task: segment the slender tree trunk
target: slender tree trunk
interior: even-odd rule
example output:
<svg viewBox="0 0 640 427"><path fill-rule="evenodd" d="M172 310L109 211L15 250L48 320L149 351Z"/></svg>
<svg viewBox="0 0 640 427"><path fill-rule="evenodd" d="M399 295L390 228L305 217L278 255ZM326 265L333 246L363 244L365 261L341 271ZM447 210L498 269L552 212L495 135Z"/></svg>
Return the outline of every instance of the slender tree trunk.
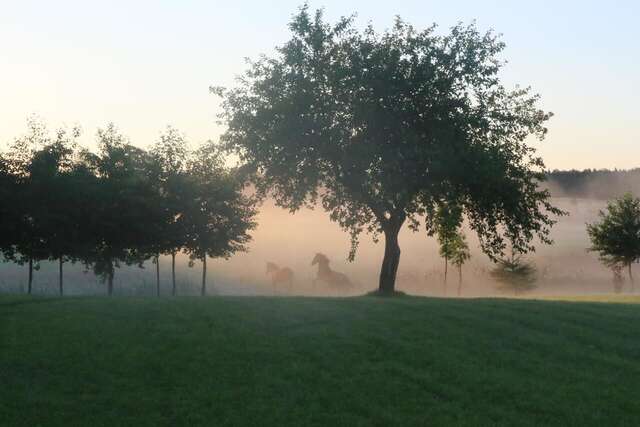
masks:
<svg viewBox="0 0 640 427"><path fill-rule="evenodd" d="M28 294L30 294L32 293L33 273L33 261L30 257L29 259L28 266Z"/></svg>
<svg viewBox="0 0 640 427"><path fill-rule="evenodd" d="M205 255L202 260L202 279L201 296L205 297L206 293L206 284L207 260L207 256Z"/></svg>
<svg viewBox="0 0 640 427"><path fill-rule="evenodd" d="M379 292L390 294L395 291L395 281L400 259L401 251L398 242L398 235L403 222L403 220L388 223L384 228L385 242L385 249L379 281Z"/></svg>
<svg viewBox="0 0 640 427"><path fill-rule="evenodd" d="M108 295L111 296L113 295L114 281L114 270L112 265L108 274Z"/></svg>
<svg viewBox="0 0 640 427"><path fill-rule="evenodd" d="M59 258L59 292L60 296L63 296L63 258L61 255Z"/></svg>
<svg viewBox="0 0 640 427"><path fill-rule="evenodd" d="M175 270L175 263L176 253L174 252L173 251L171 255L172 257L172 295L175 296L176 296L176 289Z"/></svg>
<svg viewBox="0 0 640 427"><path fill-rule="evenodd" d="M156 284L157 295L159 298L160 294L160 275L159 258L159 254L156 254Z"/></svg>
<svg viewBox="0 0 640 427"><path fill-rule="evenodd" d="M458 273L459 278L458 283L458 290L457 294L459 298L461 296L462 286L462 269L461 271L462 266L460 264L458 267Z"/></svg>
<svg viewBox="0 0 640 427"><path fill-rule="evenodd" d="M447 284L448 266L448 259L445 255L444 261L445 259L444 281L443 284L444 297L445 296L447 295Z"/></svg>
<svg viewBox="0 0 640 427"><path fill-rule="evenodd" d="M635 286L633 277L632 272L632 263L629 263L628 266L628 272L630 280L631 286L631 292L634 293L635 291Z"/></svg>

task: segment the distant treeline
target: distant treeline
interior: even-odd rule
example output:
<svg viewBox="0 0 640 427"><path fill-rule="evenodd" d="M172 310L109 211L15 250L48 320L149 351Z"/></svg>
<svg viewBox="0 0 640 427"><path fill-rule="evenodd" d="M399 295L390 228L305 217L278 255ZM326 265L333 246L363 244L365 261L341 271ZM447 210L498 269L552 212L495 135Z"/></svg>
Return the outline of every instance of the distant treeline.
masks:
<svg viewBox="0 0 640 427"><path fill-rule="evenodd" d="M547 184L553 197L589 198L607 200L621 195L627 192L635 194L640 194L640 167L628 170L588 169L580 171L578 170L571 170L565 171L555 170L549 173Z"/></svg>

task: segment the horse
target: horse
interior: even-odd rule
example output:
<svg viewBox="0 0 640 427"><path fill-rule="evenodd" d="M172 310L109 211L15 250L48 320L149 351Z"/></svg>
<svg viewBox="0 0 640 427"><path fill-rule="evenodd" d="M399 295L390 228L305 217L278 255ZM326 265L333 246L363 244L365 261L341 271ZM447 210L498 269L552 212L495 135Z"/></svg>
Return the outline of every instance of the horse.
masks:
<svg viewBox="0 0 640 427"><path fill-rule="evenodd" d="M313 281L314 288L317 282L318 281L322 281L334 289L343 291L352 288L353 284L345 274L331 270L329 266L330 261L327 256L321 253L317 253L313 259L311 265L318 265L317 277Z"/></svg>
<svg viewBox="0 0 640 427"><path fill-rule="evenodd" d="M274 294L275 294L279 285L283 285L286 286L286 292L289 293L292 291L293 285L293 280L294 276L293 272L290 268L286 267L281 268L276 264L272 262L267 262L266 274L271 275L273 290Z"/></svg>

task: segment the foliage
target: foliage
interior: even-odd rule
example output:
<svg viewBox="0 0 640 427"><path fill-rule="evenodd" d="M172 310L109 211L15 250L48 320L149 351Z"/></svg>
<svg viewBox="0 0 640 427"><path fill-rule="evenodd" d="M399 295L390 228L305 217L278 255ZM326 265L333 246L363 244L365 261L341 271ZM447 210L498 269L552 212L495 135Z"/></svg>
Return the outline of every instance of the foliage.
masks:
<svg viewBox="0 0 640 427"><path fill-rule="evenodd" d="M526 89L507 90L500 82L502 42L492 32L481 34L473 24L454 26L447 35L437 35L434 25L420 32L397 17L392 29L378 34L371 25L361 32L355 28L353 17L342 18L334 25L325 22L322 11L312 14L305 5L290 23L291 38L271 56L264 56L250 63L234 89L211 88L224 99L222 121L229 126L221 141L238 156L245 169L255 173L253 182L260 196L272 195L278 205L293 210L319 202L334 221L351 234L353 258L361 232L385 233L386 246L380 282L381 290L392 291L400 255L396 237L405 220L416 230L420 218L433 213L437 205L453 196L467 216L471 228L478 234L482 249L494 259L506 249L505 239L520 252L533 251L532 238L548 243L552 216L563 213L549 203L549 193L538 186L545 178L544 163L525 142L530 136L543 138L547 130L544 123L552 116L538 107L539 96Z"/></svg>
<svg viewBox="0 0 640 427"><path fill-rule="evenodd" d="M130 144L112 123L105 128L98 130L97 135L99 151L97 155L90 155L88 160L97 177L95 190L92 200L92 214L90 218L92 234L95 244L91 253L85 254L85 262L93 267L94 272L109 282L109 294L112 290L114 271L121 263L141 265L145 258L145 249L151 244L155 230L153 225L157 224L157 211L153 209L153 204L149 199L153 197L154 183L148 174L148 168L151 164L151 159L146 152Z"/></svg>
<svg viewBox="0 0 640 427"><path fill-rule="evenodd" d="M433 216L435 224L427 224L428 235L436 234L440 247L439 252L441 257L448 261L455 255L461 239L459 229L462 223L462 210L459 204L452 203L442 203L438 208L436 212Z"/></svg>
<svg viewBox="0 0 640 427"><path fill-rule="evenodd" d="M219 151L212 142L199 147L188 162L189 179L188 196L185 194L186 206L186 230L187 241L185 247L192 260L206 257L227 258L236 252L248 250L246 245L250 240L249 231L255 228L256 224L252 219L256 213L253 200L242 193L243 185L232 170L228 170L223 167L223 160Z"/></svg>
<svg viewBox="0 0 640 427"><path fill-rule="evenodd" d="M449 258L452 264L460 269L471 257L466 237L463 233L459 232L453 242L453 250L451 256Z"/></svg>
<svg viewBox="0 0 640 427"><path fill-rule="evenodd" d="M62 265L64 261L81 261L108 283L108 293L112 293L115 270L123 263L141 265L152 256L157 261L159 254L186 250L193 256L229 257L236 251L245 250L250 237L246 232L254 227L254 200L243 195L243 185L236 171L227 168L213 144L208 143L191 155L184 139L174 128L167 128L150 152L136 147L112 124L97 131L98 151L94 153L80 148L76 141L80 134L79 128L58 130L52 138L43 122L32 117L28 121L28 133L14 141L7 154L0 156L0 252L4 258L29 265L29 292L31 287L33 269L37 269L39 260L58 260L60 264L60 289L62 293Z"/></svg>
<svg viewBox="0 0 640 427"><path fill-rule="evenodd" d="M75 190L67 184L75 164L76 139L80 136L80 129L76 127L69 130L62 128L57 130L53 138L43 121L36 116L28 117L26 134L14 140L5 158L4 176L8 186L5 195L8 199L4 209L9 218L4 227L11 229L3 244L5 256L20 264L29 263L30 276L33 268L38 269L38 261L48 259L60 259L71 254L71 249L77 236L74 232L77 220L69 210L68 199L74 196Z"/></svg>
<svg viewBox="0 0 640 427"><path fill-rule="evenodd" d="M21 221L20 214L17 209L18 205L15 199L18 193L16 177L10 173L9 162L0 154L0 253L5 261L14 257L14 245L18 238L19 234L19 225Z"/></svg>
<svg viewBox="0 0 640 427"><path fill-rule="evenodd" d="M516 295L536 288L537 272L535 266L531 263L526 261L520 256L512 252L510 257L506 258L501 258L497 260L496 265L490 273L493 278L499 283L499 288L504 290L513 291Z"/></svg>
<svg viewBox="0 0 640 427"><path fill-rule="evenodd" d="M185 188L188 184L187 169L187 162L190 155L185 137L169 125L151 149L150 153L157 167L156 175L158 197L156 201L159 205L154 208L161 212L163 219L159 224L163 228L158 231L159 238L155 239L155 251L162 254L175 253L185 246L186 239L185 214L184 210L187 202L184 198Z"/></svg>
<svg viewBox="0 0 640 427"><path fill-rule="evenodd" d="M634 197L629 192L622 197L609 202L605 211L599 211L599 220L591 224L587 224L587 231L591 241L590 251L598 252L602 262L609 267L620 265L628 267L631 278L631 264L640 258L640 199Z"/></svg>
<svg viewBox="0 0 640 427"><path fill-rule="evenodd" d="M433 216L434 220L433 224L427 223L428 235L436 234L440 246L439 251L440 256L445 259L445 273L444 277L446 294L446 283L449 263L453 264L458 270L460 284L462 280L462 267L467 260L471 257L466 237L461 230L462 222L462 210L459 204L450 201L441 203Z"/></svg>

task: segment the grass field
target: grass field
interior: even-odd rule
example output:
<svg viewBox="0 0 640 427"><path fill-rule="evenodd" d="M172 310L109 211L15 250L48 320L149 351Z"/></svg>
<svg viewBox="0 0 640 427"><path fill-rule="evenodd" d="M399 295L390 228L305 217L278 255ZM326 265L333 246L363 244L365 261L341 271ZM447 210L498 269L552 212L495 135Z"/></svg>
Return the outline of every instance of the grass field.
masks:
<svg viewBox="0 0 640 427"><path fill-rule="evenodd" d="M504 300L454 300L415 298L384 299L372 297L337 299L288 298L186 298L182 299L102 298L37 298L0 296L0 426L239 426L290 426L530 425L585 426L640 425L640 304L640 298L603 298L623 303Z"/></svg>

